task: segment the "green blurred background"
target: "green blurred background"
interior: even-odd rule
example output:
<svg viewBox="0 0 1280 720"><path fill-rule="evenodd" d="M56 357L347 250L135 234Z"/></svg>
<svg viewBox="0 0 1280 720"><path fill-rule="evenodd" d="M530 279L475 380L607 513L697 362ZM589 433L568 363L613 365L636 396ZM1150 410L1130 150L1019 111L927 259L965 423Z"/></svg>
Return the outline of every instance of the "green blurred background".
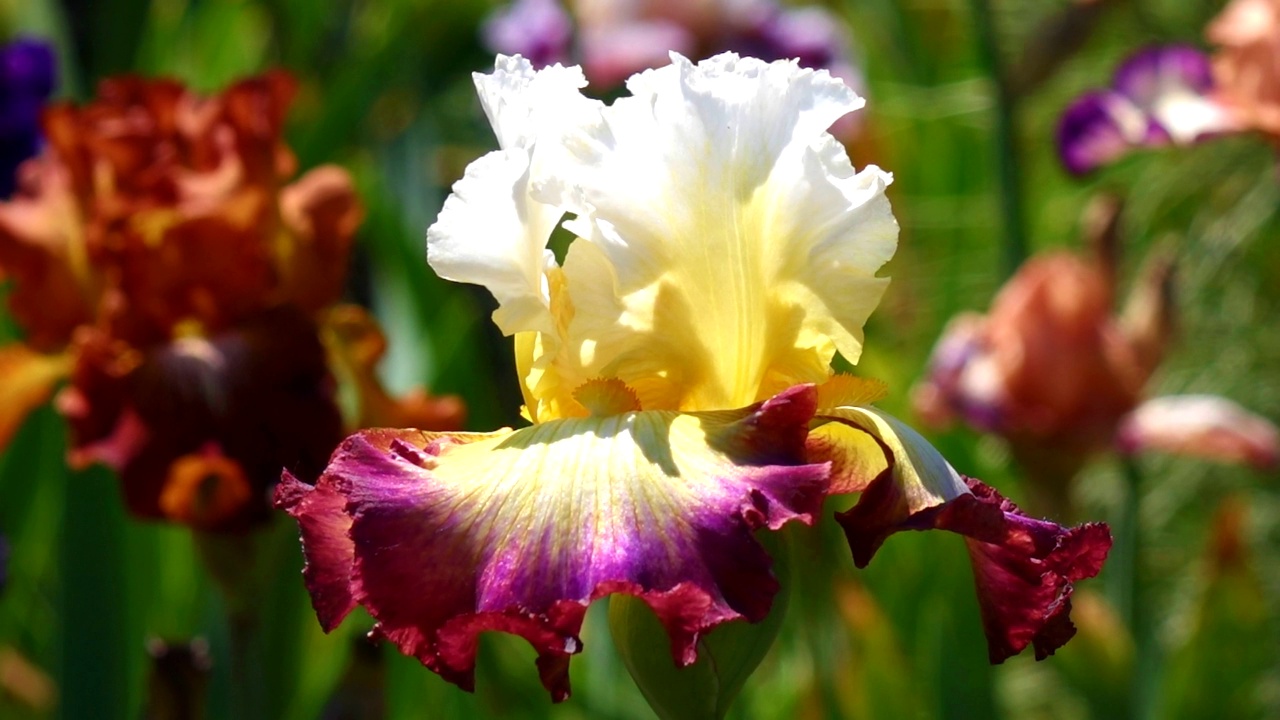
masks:
<svg viewBox="0 0 1280 720"><path fill-rule="evenodd" d="M1119 60L1144 43L1197 42L1221 0L1131 0L1106 3L1072 55L1045 24L1075 3L1058 0L851 0L826 4L849 21L870 89L865 134L853 147L855 163L875 162L896 174L890 196L903 230L889 293L867 328L866 352L857 372L889 382L884 408L910 420L907 394L945 321L957 311L985 309L1019 251L1078 245L1080 211L1100 188L1126 196L1124 270L1130 277L1148 246L1166 240L1179 248L1180 340L1157 376L1155 391L1221 393L1274 420L1280 417L1280 194L1274 153L1258 139L1236 138L1191 148L1138 154L1084 182L1067 177L1055 158L1052 137L1058 114L1074 94L1106 83ZM1139 632L1126 631L1102 599L1123 568L1078 586L1078 638L1046 663L1025 656L989 668L967 557L960 539L940 533L895 535L867 571L855 571L834 522L792 532L792 604L780 639L731 712L737 718L1280 718L1280 499L1275 476L1193 461L1144 456L1137 511ZM334 161L352 170L369 214L359 234L352 293L373 305L392 343L385 378L397 390L425 382L435 392L463 395L475 430L520 422L509 344L487 321L492 302L483 291L442 282L425 266L423 234L466 163L495 146L470 84L470 72L493 66L476 29L495 4L476 0L0 0L0 38L22 33L53 39L62 61L62 97L85 100L99 78L121 72L176 76L207 92L268 66L284 66L303 82L288 134L303 168ZM57 705L42 712L0 693L0 717L138 718L152 671L146 639L207 638L213 660L207 717L230 718L224 613L188 530L130 521L109 472L65 469L63 424L49 408L31 417L0 462L0 529L12 546L8 584L0 598L0 647L46 673L56 687ZM486 638L475 695L463 693L389 647L370 649L360 640L372 622L358 611L332 636L321 634L301 581L296 525L279 521L256 550L272 557L260 664L270 717L471 717L652 718L612 649L601 606L592 610L583 634L587 651L573 661L574 698L552 707L538 683L530 649L513 638ZM1001 441L957 430L932 438L957 468L1023 499L1020 477ZM1080 518L1126 523L1120 465L1102 457L1074 485ZM1051 74L1017 89L1012 125L1004 122L992 70L1025 71L1046 51L1063 59ZM1214 551L1234 538L1244 553Z"/></svg>

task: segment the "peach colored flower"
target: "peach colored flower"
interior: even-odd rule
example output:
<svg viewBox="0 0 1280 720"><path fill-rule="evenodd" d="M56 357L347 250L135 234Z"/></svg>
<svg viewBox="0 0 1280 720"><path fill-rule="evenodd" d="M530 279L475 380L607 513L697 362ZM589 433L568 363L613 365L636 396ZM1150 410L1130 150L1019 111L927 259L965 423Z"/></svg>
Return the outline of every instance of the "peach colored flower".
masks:
<svg viewBox="0 0 1280 720"><path fill-rule="evenodd" d="M1141 401L1144 386L1161 359L1172 332L1171 261L1153 256L1131 294L1123 317L1112 312L1115 294L1114 225L1119 204L1098 206L1093 257L1055 251L1030 259L999 292L986 316L967 314L954 319L934 349L927 378L916 388L914 402L925 420L939 425L957 417L974 427L1005 436L1023 465L1038 470L1049 485L1065 485L1090 452L1109 445L1121 419Z"/></svg>
<svg viewBox="0 0 1280 720"><path fill-rule="evenodd" d="M1219 99L1233 111L1244 125L1275 137L1280 137L1280 0L1233 0L1205 29L1208 40L1219 47L1213 58L1213 69Z"/></svg>
<svg viewBox="0 0 1280 720"><path fill-rule="evenodd" d="M1035 480L1035 489L1049 505L1066 505L1067 484L1092 452L1113 447L1127 453L1158 450L1266 468L1274 465L1280 450L1280 435L1272 423L1224 399L1211 396L1169 396L1145 400L1145 385L1163 358L1173 332L1172 259L1160 253L1151 256L1129 296L1122 314L1114 314L1117 202L1093 205L1093 258L1058 251L1033 258L1001 289L987 315L965 314L953 319L934 349L927 377L916 387L913 400L924 421L937 425L959 418L978 429L1005 436L1019 462Z"/></svg>

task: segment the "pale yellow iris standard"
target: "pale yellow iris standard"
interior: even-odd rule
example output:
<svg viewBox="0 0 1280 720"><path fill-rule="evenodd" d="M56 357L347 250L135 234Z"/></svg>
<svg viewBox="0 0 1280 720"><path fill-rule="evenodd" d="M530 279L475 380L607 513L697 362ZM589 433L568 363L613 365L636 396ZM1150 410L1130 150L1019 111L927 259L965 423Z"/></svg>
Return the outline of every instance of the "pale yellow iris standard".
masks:
<svg viewBox="0 0 1280 720"><path fill-rule="evenodd" d="M494 318L506 333L513 334L528 416L535 422L588 414L572 393L591 378L616 378L636 392L643 410L714 410L744 407L799 383L826 381L836 351L855 362L861 352L862 327L888 283L874 274L895 250L897 226L883 192L892 177L873 166L855 173L841 145L825 130L835 119L862 106L862 101L838 79L794 65L723 55L696 65L676 55L672 65L636 76L627 85L632 95L605 106L580 95L581 71L557 67L536 72L523 60L502 57L494 74L476 77L485 108L497 131L502 149L474 163L428 236L430 264L444 277L489 286L501 304ZM561 267L544 248L561 218L575 236Z"/></svg>

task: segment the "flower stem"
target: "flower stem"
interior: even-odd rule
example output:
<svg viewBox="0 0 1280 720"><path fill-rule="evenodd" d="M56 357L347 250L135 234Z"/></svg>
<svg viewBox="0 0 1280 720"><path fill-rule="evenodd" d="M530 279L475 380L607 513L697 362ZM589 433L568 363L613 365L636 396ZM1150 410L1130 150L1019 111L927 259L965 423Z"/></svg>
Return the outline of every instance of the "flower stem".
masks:
<svg viewBox="0 0 1280 720"><path fill-rule="evenodd" d="M266 714L260 619L258 611L267 560L264 533L225 534L196 531L195 536L199 556L221 594L226 613L228 630L231 716L240 720L265 720Z"/></svg>
<svg viewBox="0 0 1280 720"><path fill-rule="evenodd" d="M989 0L969 0L978 43L979 60L995 91L995 136L999 198L1003 229L1001 268L1004 278L1011 277L1025 259L1027 251L1020 171L1017 159L1017 119L1014 95L1004 68Z"/></svg>
<svg viewBox="0 0 1280 720"><path fill-rule="evenodd" d="M230 698L233 717L248 720L265 720L265 689L263 685L262 655L258 635L258 620L254 612L240 612L232 610L228 616L230 653L229 664L231 683Z"/></svg>
<svg viewBox="0 0 1280 720"><path fill-rule="evenodd" d="M1140 511L1141 489L1143 482L1141 469L1136 459L1123 456L1120 460L1125 492L1115 529L1115 542L1110 558L1111 574L1108 588L1113 605L1133 636L1135 648L1131 702L1129 717L1139 720L1151 717L1153 693L1158 670L1157 648L1154 639L1154 629L1146 611L1148 604L1142 594Z"/></svg>

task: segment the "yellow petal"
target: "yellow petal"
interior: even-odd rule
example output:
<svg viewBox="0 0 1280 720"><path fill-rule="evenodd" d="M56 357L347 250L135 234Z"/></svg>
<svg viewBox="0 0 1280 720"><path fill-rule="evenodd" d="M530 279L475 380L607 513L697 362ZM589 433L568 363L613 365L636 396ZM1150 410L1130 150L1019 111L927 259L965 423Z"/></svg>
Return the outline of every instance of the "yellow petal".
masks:
<svg viewBox="0 0 1280 720"><path fill-rule="evenodd" d="M71 359L66 354L50 355L38 353L23 345L10 345L0 349L0 448L6 447L14 434L31 411L48 400L56 383L67 375L71 366Z"/></svg>

